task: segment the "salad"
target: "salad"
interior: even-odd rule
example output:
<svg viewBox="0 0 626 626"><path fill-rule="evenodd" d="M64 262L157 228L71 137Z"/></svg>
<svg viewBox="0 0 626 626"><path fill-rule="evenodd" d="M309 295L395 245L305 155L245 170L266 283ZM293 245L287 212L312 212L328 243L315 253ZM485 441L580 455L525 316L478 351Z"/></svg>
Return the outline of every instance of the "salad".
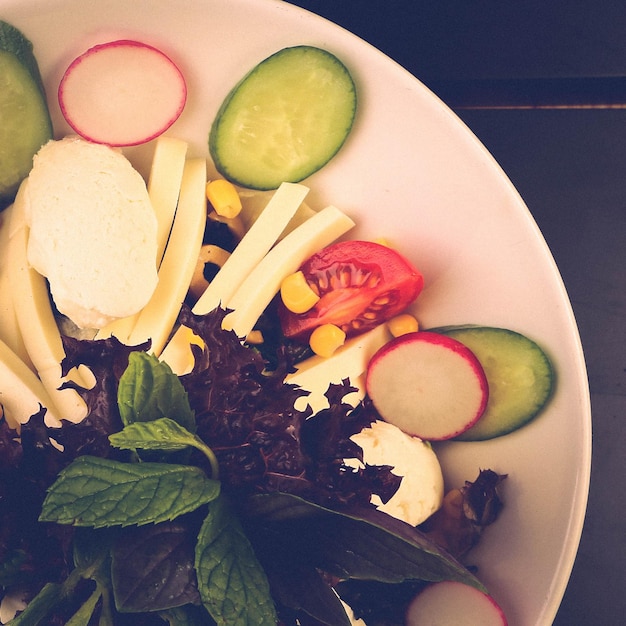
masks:
<svg viewBox="0 0 626 626"><path fill-rule="evenodd" d="M540 363L544 387L512 396L531 400L519 414L505 393L506 418L481 438L504 434L535 416L550 396L552 371L537 345L505 329L455 327L424 333L412 327L378 347L382 330L420 294L422 277L414 267L397 270L404 257L384 245L358 241L358 250L330 247L332 259L325 259L327 245L345 233L351 222L341 211L321 209L260 254L259 264L227 263L211 278L201 272L208 289L239 274L245 287L226 298L195 296L189 288L202 246L215 235L206 226L204 197L199 204L197 188L204 192L207 171L195 160L183 165L178 202L196 216L180 232L184 242L193 231L196 243L183 264L192 270L182 284L190 305L175 307L176 297L155 299L157 315L148 315L152 300L131 315L141 341L119 342L120 326L103 324L89 340L61 332L63 374L78 373L63 388L77 398L75 424L66 420L66 406L58 412L63 425L50 423L48 407L18 418L19 426L3 421L6 485L17 488L4 497L14 506L30 486L30 526L15 518L15 534L32 539L30 549L9 553L6 590L23 581L24 567L36 570L40 591L14 623L35 623L35 619L89 620L98 613L104 619L142 618L175 623L304 623L349 624L336 592L369 624L401 622L412 599L427 582L453 580L484 593L480 581L458 561L476 541L482 527L494 521L500 505L496 490L503 477L488 471L452 494L419 531L371 506L372 495L389 502L401 482L386 462L350 470L344 459L364 460L363 451L351 438L383 418L390 424L402 412L401 428L414 437L443 410L439 407L425 417L413 407L442 394L438 390L411 397L403 408L386 401L399 395L378 372L412 372L427 352L462 374L459 383L475 405L461 412L460 422L429 435L433 440L468 434L487 410L487 390L499 368L487 373L479 354L531 355L530 364ZM331 159L347 137L357 110L355 88L345 67L325 50L301 47L281 51L258 66L230 94L216 118L209 143L212 156L225 179L248 189L278 189L231 251L228 258L249 257L236 251L267 247L256 239L268 210L284 216L277 239L302 205L302 185L279 181L303 179ZM258 170L255 158L241 173L232 168L246 159L230 153L239 125L231 120L249 111L259 74L263 85L280 76L273 89L282 93L285 61L302 73L303 55L318 71L320 63L340 73L338 117L323 135L334 140L291 172L270 159L270 171ZM377 254L392 268L381 284L402 279L391 291L377 292L366 280L355 293L368 299L364 306L333 311L340 288L326 289L320 267L356 267L357 276L368 278L363 266ZM370 340L376 354L361 386L349 370L339 383L321 383L328 408L294 408L312 390L298 384L298 372L337 370L340 356ZM313 304L301 310L289 303L289 292L268 287L297 274ZM32 199L38 168L36 163L10 210L13 216ZM180 268L181 254L172 228L158 271L166 271L169 247ZM229 224L233 202L221 203L228 186L209 201ZM92 145L100 116L74 128ZM31 393L37 384L14 360L10 369ZM158 135L167 130L172 118L154 111ZM145 46L114 42L97 52L131 48L132 54ZM63 91L67 115L84 108ZM373 303L388 316L373 315L358 318ZM465 509L450 532L450 512L460 508ZM46 387L41 372L37 375L45 393L55 395L59 386ZM401 296L395 309L383 297L397 292ZM366 398L348 404L346 397L360 391ZM317 342L312 338L319 328L332 331ZM299 251L282 266L283 250ZM122 131L120 145L138 143ZM422 619L418 603L407 619ZM305 142L317 137L309 125L304 134ZM381 560L387 551L395 553L391 563ZM41 344L27 355L37 361ZM194 96L180 88L178 100ZM57 310L55 326L67 317ZM139 141L153 139L150 130ZM317 304L330 299L327 310Z"/></svg>

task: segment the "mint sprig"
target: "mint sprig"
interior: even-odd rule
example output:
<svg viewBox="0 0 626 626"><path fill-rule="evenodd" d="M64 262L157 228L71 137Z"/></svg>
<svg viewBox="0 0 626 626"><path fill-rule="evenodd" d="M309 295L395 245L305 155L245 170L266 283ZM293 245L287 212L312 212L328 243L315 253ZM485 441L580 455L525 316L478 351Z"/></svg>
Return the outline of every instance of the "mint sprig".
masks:
<svg viewBox="0 0 626 626"><path fill-rule="evenodd" d="M167 417L163 417L150 422L139 422L131 423L122 430L109 436L109 440L113 446L121 449L134 450L138 449L168 451L179 451L189 447L194 447L204 453L211 465L213 479L217 479L219 472L218 463L214 453L198 436L194 435L175 421Z"/></svg>
<svg viewBox="0 0 626 626"><path fill-rule="evenodd" d="M120 415L125 426L137 422L149 422L168 416L193 434L197 430L194 413L190 406L188 396L181 382L165 362L161 362L154 356L144 352L136 351L129 355L128 367L120 378L117 397Z"/></svg>
<svg viewBox="0 0 626 626"><path fill-rule="evenodd" d="M49 490L42 507L40 521L98 528L117 525L123 526L156 523L171 520L215 499L220 493L220 483L208 478L199 467L158 463L125 463L99 457L83 456L76 459L62 471Z"/></svg>
<svg viewBox="0 0 626 626"><path fill-rule="evenodd" d="M278 621L267 578L241 525L225 497L221 496L209 505L209 511L200 531L196 547L195 564L200 594L204 605L215 620L218 626L274 626Z"/></svg>

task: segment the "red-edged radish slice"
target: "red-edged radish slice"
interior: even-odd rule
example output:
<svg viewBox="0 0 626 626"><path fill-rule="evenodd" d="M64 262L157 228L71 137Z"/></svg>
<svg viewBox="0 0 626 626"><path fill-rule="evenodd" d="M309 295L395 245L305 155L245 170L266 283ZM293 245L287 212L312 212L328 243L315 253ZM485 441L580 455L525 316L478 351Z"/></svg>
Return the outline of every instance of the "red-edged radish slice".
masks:
<svg viewBox="0 0 626 626"><path fill-rule="evenodd" d="M366 390L382 418L395 425L408 434L428 440L444 440L458 435L472 426L484 412L488 397L488 385L484 371L479 361L469 349L458 341L441 334L429 332L415 332L403 335L384 345L371 359L366 378Z"/></svg>
<svg viewBox="0 0 626 626"><path fill-rule="evenodd" d="M132 40L117 40L92 47L73 61L67 69L59 85L58 96L61 112L73 130L87 140L114 146L130 146L146 142L162 134L178 119L186 103L187 91L183 75L171 59L162 52L152 46Z"/></svg>
<svg viewBox="0 0 626 626"><path fill-rule="evenodd" d="M408 608L406 615L405 626L507 626L507 620L502 610L491 596L473 587L454 581L444 581L430 585L414 598Z"/></svg>

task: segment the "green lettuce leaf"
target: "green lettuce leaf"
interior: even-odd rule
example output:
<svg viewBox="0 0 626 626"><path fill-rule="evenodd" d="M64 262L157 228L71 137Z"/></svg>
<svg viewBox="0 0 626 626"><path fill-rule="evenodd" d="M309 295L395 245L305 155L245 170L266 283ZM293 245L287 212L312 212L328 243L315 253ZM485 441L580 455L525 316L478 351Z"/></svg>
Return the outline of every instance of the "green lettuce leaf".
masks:
<svg viewBox="0 0 626 626"><path fill-rule="evenodd" d="M155 523L171 520L215 499L220 493L220 483L207 477L201 469L191 466L157 463L125 463L97 457L83 456L76 459L60 473L57 479L50 488L44 501L39 519L43 521L98 528L107 526Z"/></svg>

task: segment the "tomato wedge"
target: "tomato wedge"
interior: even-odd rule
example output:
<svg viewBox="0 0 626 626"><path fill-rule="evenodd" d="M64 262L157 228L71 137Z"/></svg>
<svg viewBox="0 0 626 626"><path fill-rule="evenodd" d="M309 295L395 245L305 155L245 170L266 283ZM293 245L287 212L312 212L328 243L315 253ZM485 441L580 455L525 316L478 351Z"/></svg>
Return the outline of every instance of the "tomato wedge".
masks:
<svg viewBox="0 0 626 626"><path fill-rule="evenodd" d="M373 328L404 310L421 292L424 282L422 274L404 257L389 247L369 241L346 241L330 245L308 259L300 269L311 287L321 298L308 312L298 314L291 312L281 302L279 310L282 330L286 337L306 341L317 326L330 323L340 327L348 337L360 334Z"/></svg>

